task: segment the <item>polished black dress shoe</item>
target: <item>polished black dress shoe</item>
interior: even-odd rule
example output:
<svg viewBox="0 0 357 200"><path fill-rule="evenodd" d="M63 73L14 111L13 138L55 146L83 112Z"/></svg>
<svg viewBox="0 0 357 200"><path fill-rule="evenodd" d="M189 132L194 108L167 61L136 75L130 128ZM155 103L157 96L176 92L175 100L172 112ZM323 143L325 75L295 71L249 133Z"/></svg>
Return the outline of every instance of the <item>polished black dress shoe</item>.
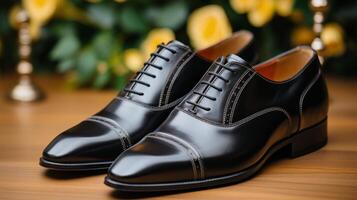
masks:
<svg viewBox="0 0 357 200"><path fill-rule="evenodd" d="M234 55L219 59L213 64L200 82L172 112L164 123L138 143L120 155L110 168L104 183L122 191L155 191L178 190L217 186L241 181L254 175L273 154L281 149L287 151L293 158L316 150L327 143L327 123L328 97L326 85L320 69L320 64L316 53L308 47L299 47L256 66L252 69L248 63Z"/></svg>
<svg viewBox="0 0 357 200"><path fill-rule="evenodd" d="M241 31L234 34L230 37L212 46L194 53L189 47L177 41L173 41L165 45L159 45L157 51L151 54L151 58L130 82L123 91L102 110L99 112L59 135L46 147L40 160L40 164L45 167L57 170L92 170L107 169L119 154L143 138L146 134L151 132L157 128L167 117L174 107L180 103L184 97L198 82L207 70L212 62L219 56L231 54L237 54L252 62L256 57L253 39L253 35L249 32L245 31Z"/></svg>

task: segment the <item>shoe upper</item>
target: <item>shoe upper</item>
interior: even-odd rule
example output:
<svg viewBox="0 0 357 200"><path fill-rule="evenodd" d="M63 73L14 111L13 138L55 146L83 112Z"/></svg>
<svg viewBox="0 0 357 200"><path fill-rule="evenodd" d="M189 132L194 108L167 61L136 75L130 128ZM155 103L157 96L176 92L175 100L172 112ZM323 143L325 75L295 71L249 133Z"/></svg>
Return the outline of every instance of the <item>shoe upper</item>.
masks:
<svg viewBox="0 0 357 200"><path fill-rule="evenodd" d="M326 85L320 69L320 64L316 53L308 47L299 47L251 68L241 57L233 55L226 58L220 58L212 65L199 83L171 113L164 123L137 144L120 155L110 168L108 177L122 183L133 183L137 184L178 182L208 179L237 173L257 163L274 144L304 129L319 123L327 118L328 102L328 97Z"/></svg>
<svg viewBox="0 0 357 200"><path fill-rule="evenodd" d="M155 130L167 117L174 107L178 105L183 99L198 82L205 73L212 62L219 56L226 55L232 53L243 56L249 60L255 59L255 52L252 34L246 31L241 31L221 42L200 51L194 51L182 43L177 41L172 41L165 45L159 45L157 50L151 56L144 66L127 85L124 90L107 105L104 109L73 127L65 131L56 137L45 149L43 153L43 158L52 162L69 163L89 163L113 161L120 153L140 140L147 134ZM232 42L237 43L236 46L230 46Z"/></svg>

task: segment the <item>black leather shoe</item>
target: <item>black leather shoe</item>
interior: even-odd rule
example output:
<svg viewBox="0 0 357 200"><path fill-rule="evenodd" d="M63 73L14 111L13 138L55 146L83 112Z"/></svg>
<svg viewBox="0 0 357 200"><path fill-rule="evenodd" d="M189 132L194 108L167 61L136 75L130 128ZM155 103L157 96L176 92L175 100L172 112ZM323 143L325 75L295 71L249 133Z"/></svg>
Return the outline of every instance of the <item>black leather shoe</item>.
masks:
<svg viewBox="0 0 357 200"><path fill-rule="evenodd" d="M318 58L314 51L308 47L299 47L256 66L252 68L245 61L234 55L217 60L190 94L172 112L164 123L137 144L120 155L110 168L109 173L105 180L106 184L123 191L157 191L189 189L216 186L241 181L254 175L275 152L283 148L293 157L299 156L316 150L327 143L327 123L328 97L326 85L320 69Z"/></svg>
<svg viewBox="0 0 357 200"><path fill-rule="evenodd" d="M40 160L40 164L45 167L57 170L92 170L107 169L117 156L122 152L143 138L146 134L151 132L157 128L167 117L174 107L180 103L184 97L198 82L207 70L211 63L219 56L231 54L237 54L251 61L256 57L253 40L253 36L250 32L244 31L240 31L223 41L206 49L195 52L185 45L177 41L173 41L165 45L159 45L157 51L151 55L151 57L143 68L118 96L107 105L104 109L75 126L59 135L46 147Z"/></svg>

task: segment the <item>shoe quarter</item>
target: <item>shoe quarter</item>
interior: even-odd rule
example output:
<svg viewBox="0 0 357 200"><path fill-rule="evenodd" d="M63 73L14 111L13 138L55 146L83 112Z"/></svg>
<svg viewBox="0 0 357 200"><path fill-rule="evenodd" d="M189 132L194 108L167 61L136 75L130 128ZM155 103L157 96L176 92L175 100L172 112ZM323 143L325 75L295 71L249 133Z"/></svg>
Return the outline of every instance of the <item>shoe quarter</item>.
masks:
<svg viewBox="0 0 357 200"><path fill-rule="evenodd" d="M234 96L228 101L227 109L224 122L228 124L233 123L261 110L271 107L280 107L285 110L292 117L291 131L295 132L298 130L300 118L300 98L304 90L314 78L314 74L318 72L314 66L309 64L294 77L284 82L275 82L268 80L257 74L239 91L238 95Z"/></svg>

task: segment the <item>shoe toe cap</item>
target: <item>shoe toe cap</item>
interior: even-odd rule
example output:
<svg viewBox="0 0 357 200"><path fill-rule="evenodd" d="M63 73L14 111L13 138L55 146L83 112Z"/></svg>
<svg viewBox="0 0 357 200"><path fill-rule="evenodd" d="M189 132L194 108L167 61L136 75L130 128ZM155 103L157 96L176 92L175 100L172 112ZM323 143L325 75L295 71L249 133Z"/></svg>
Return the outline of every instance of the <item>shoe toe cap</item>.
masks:
<svg viewBox="0 0 357 200"><path fill-rule="evenodd" d="M93 162L114 160L119 153L123 150L120 140L119 136L112 130L102 125L84 121L72 128L64 132L59 135L44 149L42 157L44 159L51 162L66 163Z"/></svg>
<svg viewBox="0 0 357 200"><path fill-rule="evenodd" d="M113 164L109 170L108 177L113 180L122 183L144 184L151 183L164 183L191 180L195 178L193 171L191 159L188 154L187 150L174 143L162 140L156 138L146 137L143 141L134 146L121 154Z"/></svg>

